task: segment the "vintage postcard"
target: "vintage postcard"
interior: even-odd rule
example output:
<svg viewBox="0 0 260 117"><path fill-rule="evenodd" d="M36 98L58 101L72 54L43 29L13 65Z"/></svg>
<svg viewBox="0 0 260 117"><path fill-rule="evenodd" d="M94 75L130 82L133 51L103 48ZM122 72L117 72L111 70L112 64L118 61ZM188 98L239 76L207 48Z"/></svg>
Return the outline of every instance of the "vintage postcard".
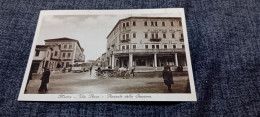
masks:
<svg viewBox="0 0 260 117"><path fill-rule="evenodd" d="M21 101L197 101L193 75L187 34L184 10L183 8L168 8L166 9L147 9L125 10L47 10L41 11L30 55L24 77L18 100Z"/></svg>

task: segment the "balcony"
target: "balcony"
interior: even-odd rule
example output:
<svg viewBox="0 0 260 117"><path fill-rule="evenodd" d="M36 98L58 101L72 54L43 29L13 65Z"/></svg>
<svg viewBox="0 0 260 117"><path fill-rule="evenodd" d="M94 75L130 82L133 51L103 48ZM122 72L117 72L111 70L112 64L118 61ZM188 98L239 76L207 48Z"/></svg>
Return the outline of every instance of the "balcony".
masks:
<svg viewBox="0 0 260 117"><path fill-rule="evenodd" d="M177 48L173 49L129 49L119 50L115 50L114 49L113 54L117 54L130 53L140 53L144 54L148 53L146 54L161 53L172 53L181 52L179 53L185 52L184 48Z"/></svg>
<svg viewBox="0 0 260 117"><path fill-rule="evenodd" d="M184 42L184 38L180 38L180 40L179 38L180 42Z"/></svg>
<svg viewBox="0 0 260 117"><path fill-rule="evenodd" d="M163 39L159 38L150 38L150 41L153 42L159 42Z"/></svg>
<svg viewBox="0 0 260 117"><path fill-rule="evenodd" d="M122 30L124 32L131 31L131 28L129 27L123 27Z"/></svg>
<svg viewBox="0 0 260 117"><path fill-rule="evenodd" d="M129 42L131 40L129 39L121 39L120 42L125 43Z"/></svg>

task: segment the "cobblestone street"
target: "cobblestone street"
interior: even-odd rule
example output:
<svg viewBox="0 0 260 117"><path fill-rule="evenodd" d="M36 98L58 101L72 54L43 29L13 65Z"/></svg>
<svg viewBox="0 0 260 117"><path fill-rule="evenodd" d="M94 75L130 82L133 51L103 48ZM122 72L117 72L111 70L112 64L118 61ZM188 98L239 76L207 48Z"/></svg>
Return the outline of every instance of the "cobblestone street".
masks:
<svg viewBox="0 0 260 117"><path fill-rule="evenodd" d="M165 85L161 76L159 75L155 75L151 76L150 73L146 73L139 74L137 73L136 77L132 77L132 76L127 79L120 77L95 76L94 69L91 76L89 72L75 73L65 73L51 74L50 79L48 86L48 90L47 94L76 94L99 93L168 93L167 87ZM191 91L187 88L188 82L188 76L174 76L174 85L172 86L173 92L171 93L185 93ZM28 83L26 94L38 94L38 90L40 86L41 82L41 75L33 74L33 79Z"/></svg>

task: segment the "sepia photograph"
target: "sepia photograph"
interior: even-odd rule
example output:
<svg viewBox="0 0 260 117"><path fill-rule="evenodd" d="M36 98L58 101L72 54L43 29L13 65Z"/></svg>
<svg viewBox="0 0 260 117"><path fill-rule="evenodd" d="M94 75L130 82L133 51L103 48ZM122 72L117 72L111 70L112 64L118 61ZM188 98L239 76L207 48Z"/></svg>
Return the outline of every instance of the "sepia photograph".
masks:
<svg viewBox="0 0 260 117"><path fill-rule="evenodd" d="M41 11L30 55L25 73L23 82L18 100L21 101L196 101L196 95L192 70L185 19L184 9L180 8L169 8L167 9L150 9L128 10L70 10L48 11Z"/></svg>

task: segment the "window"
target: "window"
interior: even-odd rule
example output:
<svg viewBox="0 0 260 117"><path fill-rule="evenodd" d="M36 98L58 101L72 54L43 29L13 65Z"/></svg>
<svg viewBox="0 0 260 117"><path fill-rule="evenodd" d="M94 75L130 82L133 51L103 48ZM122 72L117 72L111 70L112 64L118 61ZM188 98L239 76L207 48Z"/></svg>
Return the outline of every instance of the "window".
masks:
<svg viewBox="0 0 260 117"><path fill-rule="evenodd" d="M133 38L136 38L136 33L133 33Z"/></svg>
<svg viewBox="0 0 260 117"><path fill-rule="evenodd" d="M162 22L162 26L165 26L165 22Z"/></svg>
<svg viewBox="0 0 260 117"><path fill-rule="evenodd" d="M125 23L123 23L123 27L125 27Z"/></svg>
<svg viewBox="0 0 260 117"><path fill-rule="evenodd" d="M167 45L164 45L164 49L167 49Z"/></svg>
<svg viewBox="0 0 260 117"><path fill-rule="evenodd" d="M64 45L64 48L67 48L67 45Z"/></svg>
<svg viewBox="0 0 260 117"><path fill-rule="evenodd" d="M67 53L63 53L62 57L65 57L65 54Z"/></svg>
<svg viewBox="0 0 260 117"><path fill-rule="evenodd" d="M181 34L181 38L183 38L183 34Z"/></svg>
<svg viewBox="0 0 260 117"><path fill-rule="evenodd" d="M145 21L144 24L144 26L147 26L147 21Z"/></svg>
<svg viewBox="0 0 260 117"><path fill-rule="evenodd" d="M145 49L148 49L148 45L145 45Z"/></svg>
<svg viewBox="0 0 260 117"><path fill-rule="evenodd" d="M182 26L182 22L180 20L179 22L179 26Z"/></svg>
<svg viewBox="0 0 260 117"><path fill-rule="evenodd" d="M145 38L148 38L148 33L145 33Z"/></svg>
<svg viewBox="0 0 260 117"><path fill-rule="evenodd" d="M72 45L69 45L69 49L72 49Z"/></svg>
<svg viewBox="0 0 260 117"><path fill-rule="evenodd" d="M184 44L183 46L182 44L182 48L185 48Z"/></svg>
<svg viewBox="0 0 260 117"><path fill-rule="evenodd" d="M163 33L163 38L166 38L166 33Z"/></svg>
<svg viewBox="0 0 260 117"><path fill-rule="evenodd" d="M173 32L172 34L172 38L175 38L175 36Z"/></svg>
<svg viewBox="0 0 260 117"><path fill-rule="evenodd" d="M134 20L133 22L133 26L136 26L136 22Z"/></svg>
<svg viewBox="0 0 260 117"><path fill-rule="evenodd" d="M176 48L176 45L173 45L173 48Z"/></svg>
<svg viewBox="0 0 260 117"><path fill-rule="evenodd" d="M173 26L173 22L171 22L171 26Z"/></svg>
<svg viewBox="0 0 260 117"><path fill-rule="evenodd" d="M129 49L129 45L126 45L126 49Z"/></svg>
<svg viewBox="0 0 260 117"><path fill-rule="evenodd" d="M157 22L154 22L155 26L157 26Z"/></svg>
<svg viewBox="0 0 260 117"><path fill-rule="evenodd" d="M38 50L36 50L35 56L39 56L40 51Z"/></svg>
<svg viewBox="0 0 260 117"><path fill-rule="evenodd" d="M129 39L129 34L126 34L126 39Z"/></svg>
<svg viewBox="0 0 260 117"><path fill-rule="evenodd" d="M152 49L155 49L155 45L152 45Z"/></svg>
<svg viewBox="0 0 260 117"><path fill-rule="evenodd" d="M123 39L125 40L125 35L123 35Z"/></svg>
<svg viewBox="0 0 260 117"><path fill-rule="evenodd" d="M158 33L153 33L151 34L152 38L153 39L158 39Z"/></svg>
<svg viewBox="0 0 260 117"><path fill-rule="evenodd" d="M126 27L129 27L129 22L127 22L126 25Z"/></svg>
<svg viewBox="0 0 260 117"><path fill-rule="evenodd" d="M53 56L57 56L57 53L59 52L55 51L55 55Z"/></svg>
<svg viewBox="0 0 260 117"><path fill-rule="evenodd" d="M71 54L72 53L68 53L67 57L70 58Z"/></svg>
<svg viewBox="0 0 260 117"><path fill-rule="evenodd" d="M156 48L159 49L159 45L156 45Z"/></svg>
<svg viewBox="0 0 260 117"><path fill-rule="evenodd" d="M151 26L154 26L154 22L151 22Z"/></svg>
<svg viewBox="0 0 260 117"><path fill-rule="evenodd" d="M136 49L136 45L133 45L133 49Z"/></svg>
<svg viewBox="0 0 260 117"><path fill-rule="evenodd" d="M122 46L122 50L126 49L125 48L125 46Z"/></svg>

